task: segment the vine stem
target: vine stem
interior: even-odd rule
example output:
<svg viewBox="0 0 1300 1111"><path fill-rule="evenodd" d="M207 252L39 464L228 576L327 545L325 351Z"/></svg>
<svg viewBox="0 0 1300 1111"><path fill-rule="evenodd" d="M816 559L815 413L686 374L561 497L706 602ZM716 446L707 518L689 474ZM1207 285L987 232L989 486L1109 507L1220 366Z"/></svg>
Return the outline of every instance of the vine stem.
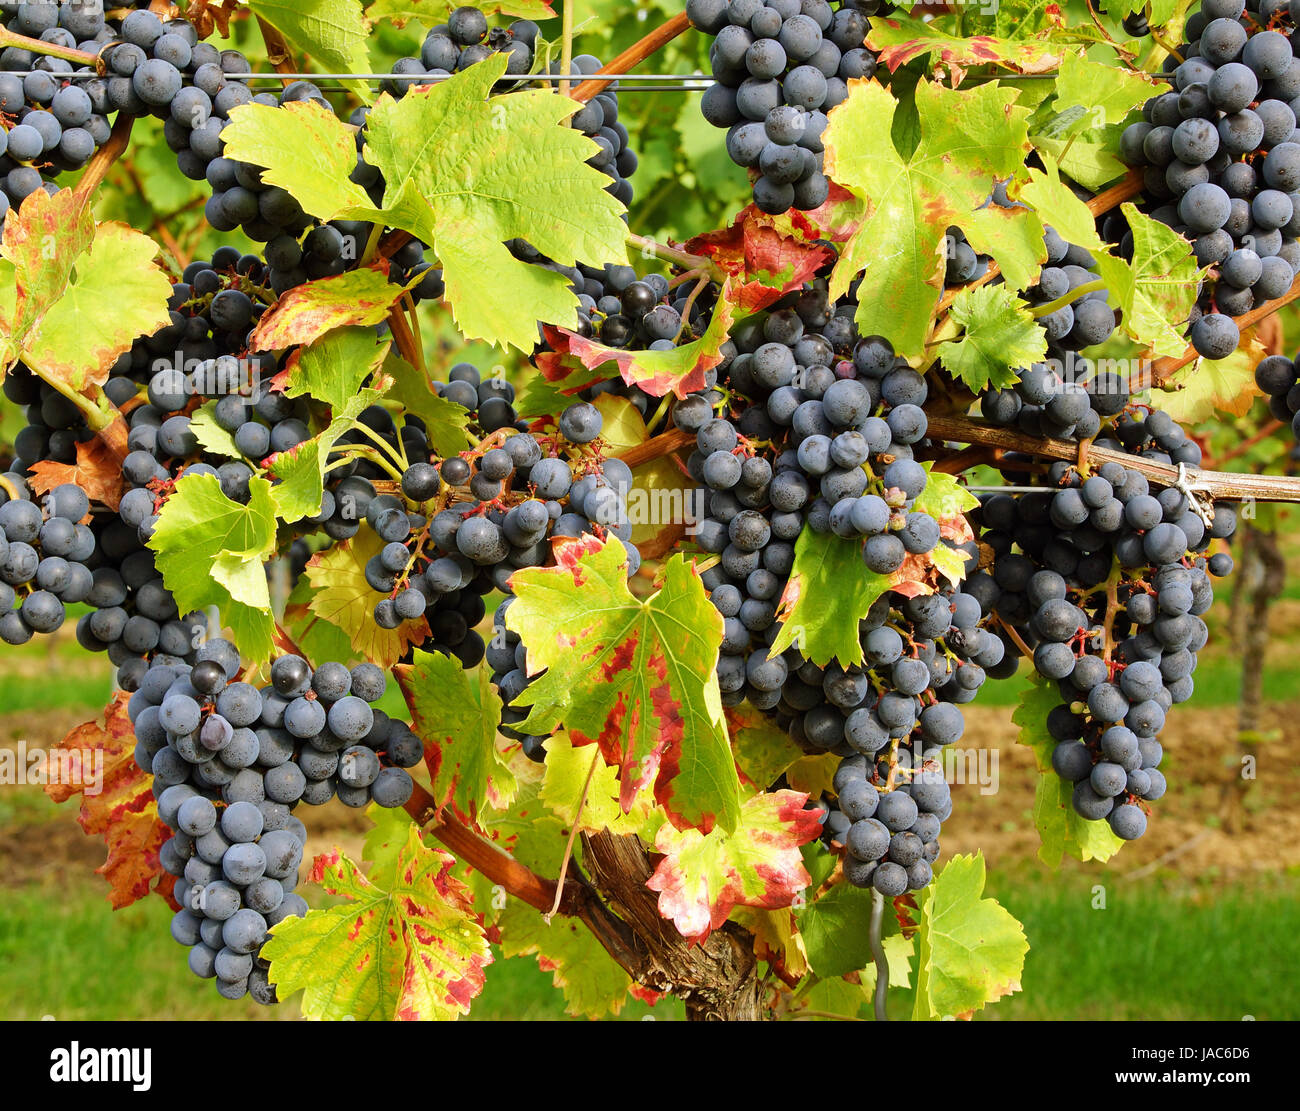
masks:
<svg viewBox="0 0 1300 1111"><path fill-rule="evenodd" d="M575 0L566 0L562 13L561 70L563 76L559 86L559 93L563 96L570 97L571 83L568 75L571 73L573 50Z"/></svg>
<svg viewBox="0 0 1300 1111"><path fill-rule="evenodd" d="M563 889L572 855L573 844L578 831L578 827L593 777L601 756L599 746L593 746L595 750L582 790L575 815L566 842L556 889L555 900L549 911L542 916L549 926L551 920L559 910L562 899Z"/></svg>
<svg viewBox="0 0 1300 1111"><path fill-rule="evenodd" d="M577 86L570 95L576 100L587 102L612 84L614 79L600 77L606 73L625 73L661 49L669 42L691 28L691 23L683 11L670 19L619 54L594 75ZM569 72L566 65L565 72Z"/></svg>
<svg viewBox="0 0 1300 1111"><path fill-rule="evenodd" d="M1106 289L1106 282L1101 278L1081 284L1055 300L1042 304L1030 310L1030 315L1036 319L1040 319L1084 297L1092 292Z"/></svg>
<svg viewBox="0 0 1300 1111"><path fill-rule="evenodd" d="M936 417L929 420L929 431L935 437L964 444L980 444L1077 463L1080 445L1071 442L1031 436L1015 431L984 424L965 417ZM1300 478L1210 471L1187 467L1183 473L1198 491L1214 499L1244 500L1249 499L1265 502L1300 503ZM1088 455L1092 463L1116 462L1138 472L1162 487L1175 487L1179 480L1179 467L1093 445Z"/></svg>
<svg viewBox="0 0 1300 1111"><path fill-rule="evenodd" d="M1245 330L1300 298L1300 277L1298 277L1287 292L1280 297L1257 306L1241 316L1233 318L1240 330ZM1152 365L1149 381L1144 381L1143 386L1160 386L1165 384L1176 372L1194 361L1199 357L1193 346L1189 345L1182 356L1161 358Z"/></svg>
<svg viewBox="0 0 1300 1111"><path fill-rule="evenodd" d="M680 429L673 429L648 440L616 456L630 467L635 467L647 462L670 455L695 442L695 435Z"/></svg>
<svg viewBox="0 0 1300 1111"><path fill-rule="evenodd" d="M414 368L423 373L424 367L415 341L410 332L403 308L399 303L391 308L387 319L394 339L403 358Z"/></svg>
<svg viewBox="0 0 1300 1111"><path fill-rule="evenodd" d="M644 256L652 257L684 267L690 270L696 270L711 279L720 283L725 280L726 274L709 259L668 245L662 244L649 237L628 231L625 242L641 251Z"/></svg>
<svg viewBox="0 0 1300 1111"><path fill-rule="evenodd" d="M127 113L119 113L113 126L108 140L89 161L75 191L83 205L102 182L111 167L125 151L128 147L135 119Z"/></svg>
<svg viewBox="0 0 1300 1111"><path fill-rule="evenodd" d="M282 74L299 72L297 65L292 56L287 43L281 32L259 15L257 21L269 60L276 71ZM292 79L282 77L282 85L286 87L292 83Z"/></svg>
<svg viewBox="0 0 1300 1111"><path fill-rule="evenodd" d="M876 982L873 999L874 1013L877 1021L888 1021L887 996L889 982L889 969L881 938L883 922L884 896L877 890L873 890L869 930L869 941L876 968Z"/></svg>
<svg viewBox="0 0 1300 1111"><path fill-rule="evenodd" d="M94 67L99 61L99 55L73 48L63 47L53 43L21 35L0 26L0 48L13 47L32 53L54 57L71 62L77 62Z"/></svg>

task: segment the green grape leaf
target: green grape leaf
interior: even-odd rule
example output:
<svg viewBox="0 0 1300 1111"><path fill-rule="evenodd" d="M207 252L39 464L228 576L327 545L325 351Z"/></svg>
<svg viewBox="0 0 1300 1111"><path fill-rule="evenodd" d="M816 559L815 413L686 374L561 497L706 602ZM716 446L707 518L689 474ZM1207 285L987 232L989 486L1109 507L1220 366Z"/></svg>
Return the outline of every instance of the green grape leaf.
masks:
<svg viewBox="0 0 1300 1111"><path fill-rule="evenodd" d="M367 878L377 886L390 887L396 882L401 854L407 842L413 819L402 807L386 808L372 802L366 809L366 817L373 823L364 840L362 859L367 865Z"/></svg>
<svg viewBox="0 0 1300 1111"><path fill-rule="evenodd" d="M562 860L567 832L566 826L539 800L539 783L520 779L519 789L508 807L494 809L489 807L480 818L479 825L487 834L520 863L541 875L557 875Z"/></svg>
<svg viewBox="0 0 1300 1111"><path fill-rule="evenodd" d="M841 297L857 275L865 273L858 291L858 325L862 334L888 334L900 356L922 358L943 287L944 265L941 248L949 226L962 227L976 249L988 251L998 261L1007 283L1018 290L1031 282L1045 256L1041 223L1029 209L1015 208L974 216L987 203L994 181L1022 175L1029 147L1026 110L1015 106L1017 93L989 82L970 91L949 90L922 80L914 90L922 138L910 157L901 156L891 136L897 105L888 90L873 82L854 82L848 99L834 111L825 136L827 174L869 204L870 213L845 246L831 278L830 296Z"/></svg>
<svg viewBox="0 0 1300 1111"><path fill-rule="evenodd" d="M1047 729L1047 715L1062 702L1054 683L1033 673L1022 690L1019 703L1011 719L1018 728L1017 743L1032 748L1039 773L1035 798L1034 819L1040 838L1039 857L1048 867L1057 868L1066 853L1082 861L1095 859L1105 863L1124 845L1105 820L1089 821L1080 816L1071 805L1072 785L1059 777L1051 765L1051 755L1056 743Z"/></svg>
<svg viewBox="0 0 1300 1111"><path fill-rule="evenodd" d="M1170 228L1139 211L1133 203L1127 202L1120 206L1133 237L1132 262L1128 263L1109 254L1096 256L1097 269L1122 312L1122 326L1129 336L1146 345L1154 356L1181 356L1188 346L1182 332L1207 270L1198 267L1190 244Z"/></svg>
<svg viewBox="0 0 1300 1111"><path fill-rule="evenodd" d="M236 645L247 662L262 662L271 656L274 625L264 563L275 551L276 521L270 482L256 477L250 480L250 499L246 505L233 502L222 493L219 480L214 475L188 475L179 479L161 511L148 547L156 554L156 565L181 614L217 605L223 625L231 627Z"/></svg>
<svg viewBox="0 0 1300 1111"><path fill-rule="evenodd" d="M450 1019L469 1012L472 1001L483 989L486 966L493 961L489 944L468 897L468 889L449 873L456 860L446 852L425 847L413 822L397 857L389 887L381 887L366 877L340 849L315 858L309 880L344 900L334 906L309 911L305 917L289 917L274 927L261 955L272 963L268 974L282 998L302 989L302 1014L315 1019L401 1020Z"/></svg>
<svg viewBox="0 0 1300 1111"><path fill-rule="evenodd" d="M431 793L438 809L450 805L457 815L472 820L487 803L500 810L508 806L518 786L498 745L496 727L500 719L501 701L493 687L489 670L485 665L466 672L454 656L435 653L416 652L412 665L400 665L393 671L412 716L412 728L422 741L431 782Z"/></svg>
<svg viewBox="0 0 1300 1111"><path fill-rule="evenodd" d="M1041 158L1045 169L1032 168L1029 172L1029 181L1019 187L1018 199L1035 209L1045 225L1050 225L1066 242L1083 248L1096 256L1106 253L1108 249L1097 233L1095 217L1061 178L1059 165L1051 155L1042 154Z"/></svg>
<svg viewBox="0 0 1300 1111"><path fill-rule="evenodd" d="M1199 357L1190 365L1178 371L1167 380L1157 396L1159 408L1180 424L1191 425L1212 419L1215 415L1244 416L1263 393L1256 384L1254 370L1267 352L1253 331L1247 329L1236 351L1223 360L1210 360Z"/></svg>
<svg viewBox="0 0 1300 1111"><path fill-rule="evenodd" d="M404 360L392 353L385 365L385 372L394 380L388 391L388 397L401 405L407 413L418 416L424 421L429 442L440 457L446 458L465 450L470 446L470 436L468 431L469 413L462 407L434 393L427 378Z"/></svg>
<svg viewBox="0 0 1300 1111"><path fill-rule="evenodd" d="M431 26L445 22L450 12L461 5L454 0L373 0L366 9L365 16L372 24L387 19L398 27L404 27L407 22L414 19ZM502 14L518 18L541 20L556 18L550 0L502 0L502 2L479 3L474 5L486 14Z"/></svg>
<svg viewBox="0 0 1300 1111"><path fill-rule="evenodd" d="M567 342L561 351L541 353L538 357L538 366L547 381L563 381L569 387L574 360L592 372L612 362L625 383L637 386L655 398L671 393L680 398L705 388L705 374L723 361L722 347L728 341L730 330L738 319L731 301L731 286L727 279L707 329L699 338L668 351L628 350L613 348L565 329L559 331Z"/></svg>
<svg viewBox="0 0 1300 1111"><path fill-rule="evenodd" d="M958 340L942 343L938 348L938 356L949 373L964 382L976 395L991 386L1000 389L1014 384L1018 379L1017 368L1024 368L1042 359L1047 351L1046 335L1015 293L1002 283L962 288L950 306L950 316L964 331Z"/></svg>
<svg viewBox="0 0 1300 1111"><path fill-rule="evenodd" d="M594 142L566 124L578 103L551 90L526 90L491 96L493 85L503 75L507 57L498 53L435 86L411 91L400 102L383 95L369 115L365 158L385 175L387 206L405 198L417 210L414 218L398 224L433 246L443 270L447 300L462 335L531 352L537 343L535 320L575 327L577 300L563 275L516 260L503 244L520 237L561 265L622 263L626 262L624 207L604 189L609 180L586 161L596 149Z"/></svg>
<svg viewBox="0 0 1300 1111"><path fill-rule="evenodd" d="M1149 74L1089 60L1084 54L1069 53L1062 61L1056 83L1056 105L1061 106L1083 106L1089 128L1117 125L1124 122L1131 113L1164 88L1163 84L1155 81Z"/></svg>
<svg viewBox="0 0 1300 1111"><path fill-rule="evenodd" d="M890 577L869 572L862 561L862 545L832 534L803 529L796 543L794 564L779 606L779 618L784 624L769 651L774 656L793 646L821 667L835 658L844 666L860 664L864 660L857 627L878 597L890 588Z"/></svg>
<svg viewBox="0 0 1300 1111"><path fill-rule="evenodd" d="M820 897L795 912L799 931L810 967L818 976L827 977L842 976L862 969L872 962L869 928L872 898L872 890L855 888L847 883L839 883Z"/></svg>
<svg viewBox="0 0 1300 1111"><path fill-rule="evenodd" d="M539 796L553 814L570 827L576 822L580 830L596 832L607 829L617 834L652 833L656 811L646 791L639 792L629 812L625 814L619 801L620 787L616 769L599 758L599 751L592 751L590 746L575 747L566 733L561 730L547 739L544 777ZM581 801L586 787L585 802Z"/></svg>
<svg viewBox="0 0 1300 1111"><path fill-rule="evenodd" d="M980 504L978 497L958 481L956 476L934 471L932 462L922 464L927 473L926 487L913 503L913 511L927 513L942 524L968 511L978 508Z"/></svg>
<svg viewBox="0 0 1300 1111"><path fill-rule="evenodd" d="M149 335L168 322L169 279L156 262L158 248L148 237L118 222L97 223L74 190L64 189L53 197L39 189L5 219L0 254L13 268L3 282L14 298L0 316L0 355L0 378L9 361L18 357L36 374L65 393L82 393L105 382L114 363L140 335Z"/></svg>
<svg viewBox="0 0 1300 1111"><path fill-rule="evenodd" d="M279 517L288 523L318 514L321 510L327 466L330 461L330 453L342 436L356 426L358 418L365 409L382 399L383 388L362 390L353 394L344 404L335 408L328 425L323 432L285 452L274 454L264 461L267 472L278 480L272 492Z"/></svg>
<svg viewBox="0 0 1300 1111"><path fill-rule="evenodd" d="M545 736L564 724L576 745L597 744L606 761L620 768L620 804L628 813L641 786L653 782L655 797L677 827L734 830L740 819L739 781L727 737L715 669L722 633L721 617L708 601L697 573L678 554L665 565L662 589L641 602L627 588L627 558L621 542L586 537L558 544L555 568L519 570L510 580L517 599L506 612L506 625L521 636L526 646L529 675L537 676L515 704L532 709L518 730Z"/></svg>
<svg viewBox="0 0 1300 1111"><path fill-rule="evenodd" d="M592 1019L619 1015L626 1001L632 982L626 971L609 955L586 926L575 918L557 917L546 923L541 913L520 899L509 899L499 919L501 951L507 957L535 955L540 969L552 973L552 984L564 994L566 1014Z"/></svg>
<svg viewBox="0 0 1300 1111"><path fill-rule="evenodd" d="M190 421L190 431L206 453L216 455L235 460L243 460L243 455L235 445L233 434L220 427L215 420L214 411L217 404L217 400L211 400L193 412Z"/></svg>
<svg viewBox="0 0 1300 1111"><path fill-rule="evenodd" d="M366 73L371 71L367 50L368 30L362 11L362 0L247 0L252 12L280 31L292 45L310 56L330 74ZM368 97L365 81L345 81L345 85L363 97ZM350 166L343 174L343 181L351 171Z"/></svg>
<svg viewBox="0 0 1300 1111"><path fill-rule="evenodd" d="M283 378L283 391L287 397L294 398L305 395L327 404L335 411L344 409L356 396L365 380L378 371L391 347L391 339L378 340L372 327L357 326L337 329L296 350L291 357L284 372L277 376L277 384Z"/></svg>
<svg viewBox="0 0 1300 1111"><path fill-rule="evenodd" d="M254 351L272 351L312 343L333 330L353 326L374 326L384 321L405 290L418 283L419 277L410 279L406 286L389 282L389 264L382 263L306 283L287 292L263 315L253 333L251 344Z"/></svg>
<svg viewBox="0 0 1300 1111"><path fill-rule="evenodd" d="M378 554L385 544L372 529L363 524L354 537L314 556L307 565L306 576L314 591L309 603L312 614L346 632L355 652L384 669L396 664L410 646L423 644L430 635L427 620L423 617L403 623L393 630L381 629L373 619L374 606L383 597L371 588L365 579L364 568L367 561Z"/></svg>
<svg viewBox="0 0 1300 1111"><path fill-rule="evenodd" d="M725 712L736 763L744 779L759 791L765 790L805 754L790 736L789 732L766 715L753 709L747 701L735 707L728 707Z"/></svg>
<svg viewBox="0 0 1300 1111"><path fill-rule="evenodd" d="M878 61L892 73L918 57L934 56L934 67L945 67L958 82L969 67L992 65L1020 74L1040 74L1052 72L1060 66L1066 49L1046 35L1029 39L1001 39L986 35L967 37L943 29L944 17L928 22L896 14L872 17L866 42L868 47L879 54Z"/></svg>
<svg viewBox="0 0 1300 1111"><path fill-rule="evenodd" d="M1021 989L1020 979L1028 946L1021 924L992 898L984 898L985 863L981 853L953 857L922 894L917 945L917 983L913 1020L953 1017L967 1018L984 1006Z"/></svg>
<svg viewBox="0 0 1300 1111"><path fill-rule="evenodd" d="M673 922L682 936L699 942L724 923L736 905L771 909L789 906L810 882L798 847L821 835L821 825L816 811L803 808L808 796L799 792L784 790L752 796L744 803L737 827L731 833L718 827L705 835L696 829L679 830L665 823L656 835L655 848L664 855L645 886L659 893L658 907L661 916Z"/></svg>

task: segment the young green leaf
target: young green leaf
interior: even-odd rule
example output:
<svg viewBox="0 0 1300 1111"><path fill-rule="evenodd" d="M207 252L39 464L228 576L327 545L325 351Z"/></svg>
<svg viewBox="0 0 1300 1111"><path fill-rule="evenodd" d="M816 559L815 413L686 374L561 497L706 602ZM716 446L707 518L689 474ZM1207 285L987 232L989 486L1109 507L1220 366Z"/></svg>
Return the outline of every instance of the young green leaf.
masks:
<svg viewBox="0 0 1300 1111"><path fill-rule="evenodd" d="M378 887L339 849L315 858L309 880L344 900L333 906L309 911L305 917L291 917L274 926L261 955L272 963L268 975L282 997L303 989L302 1011L307 1017L321 1019L395 1020L450 1019L466 1013L485 983L485 967L493 961L489 944L463 884L449 874L456 860L446 852L426 847L412 822L389 888Z"/></svg>
<svg viewBox="0 0 1300 1111"><path fill-rule="evenodd" d="M821 835L818 812L804 808L807 795L786 790L756 795L745 802L735 831L716 829L704 835L695 829L678 830L667 824L661 826L654 845L664 856L645 886L660 893L658 905L661 916L672 921L683 937L700 942L725 922L733 907L740 905L767 908L787 907L810 883L798 847Z"/></svg>
<svg viewBox="0 0 1300 1111"><path fill-rule="evenodd" d="M722 634L722 619L708 601L698 575L677 555L665 565L662 589L641 602L627 588L627 557L620 541L584 537L557 545L554 568L519 570L510 580L517 597L506 613L507 626L521 636L526 646L529 673L538 676L515 703L531 710L519 729L543 736L564 725L577 745L596 743L605 759L620 768L620 804L628 813L642 785L654 783L655 796L677 827L734 830L740 818L739 783L729 744L714 670Z"/></svg>
<svg viewBox="0 0 1300 1111"><path fill-rule="evenodd" d="M469 413L460 406L434 393L427 377L396 355L391 353L385 364L385 373L394 381L388 391L388 397L401 405L406 412L419 417L424 421L429 442L443 459L465 450L471 445L468 430Z"/></svg>
<svg viewBox="0 0 1300 1111"><path fill-rule="evenodd" d="M368 30L362 11L362 0L247 0L252 12L280 31L292 45L313 58L327 73L366 73L371 71L367 50ZM347 81L346 85L363 97L369 96L364 81Z"/></svg>
<svg viewBox="0 0 1300 1111"><path fill-rule="evenodd" d="M285 396L292 398L306 395L341 411L357 394L365 380L379 370L392 345L391 339L378 339L372 327L355 326L336 329L293 353L282 376Z"/></svg>
<svg viewBox="0 0 1300 1111"><path fill-rule="evenodd" d="M1021 989L1024 958L1029 948L1021 924L993 899L984 897L985 863L981 853L953 857L923 892L917 944L918 973L913 1020L953 1017L967 1018L984 1006Z"/></svg>
<svg viewBox="0 0 1300 1111"><path fill-rule="evenodd" d="M231 627L236 644L246 661L264 661L271 656L274 625L264 563L275 551L276 517L270 482L260 478L250 479L250 499L245 505L227 499L215 475L189 475L181 478L163 507L148 547L156 553L156 565L181 614L217 605L223 625Z"/></svg>
<svg viewBox="0 0 1300 1111"><path fill-rule="evenodd" d="M648 792L639 792L630 811L625 814L619 802L620 786L616 769L606 763L592 746L575 747L565 732L561 731L548 738L544 776L539 796L554 815L567 826L577 825L580 830L597 832L607 828L617 834L639 833L649 837L653 832L656 812ZM597 765L592 772L593 759Z"/></svg>
<svg viewBox="0 0 1300 1111"><path fill-rule="evenodd" d="M945 369L977 394L990 386L1001 389L1018 381L1017 371L1043 359L1047 349L1045 334L1013 291L1001 283L961 289L954 299L950 311L951 318L964 329L960 339L940 344L937 353Z"/></svg>

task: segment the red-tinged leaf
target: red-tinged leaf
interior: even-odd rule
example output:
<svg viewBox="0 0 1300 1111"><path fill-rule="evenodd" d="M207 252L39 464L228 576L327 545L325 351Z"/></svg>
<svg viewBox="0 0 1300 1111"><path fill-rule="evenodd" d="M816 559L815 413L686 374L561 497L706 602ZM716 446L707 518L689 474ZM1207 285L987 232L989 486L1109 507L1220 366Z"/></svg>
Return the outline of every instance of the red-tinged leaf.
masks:
<svg viewBox="0 0 1300 1111"><path fill-rule="evenodd" d="M390 264L383 259L375 265L307 283L285 293L260 320L252 335L251 346L252 351L272 351L309 343L337 328L356 325L374 326L386 319L390 309L410 286L418 283L419 277L404 286L388 281Z"/></svg>
<svg viewBox="0 0 1300 1111"><path fill-rule="evenodd" d="M1020 74L1039 74L1051 72L1058 68L1066 54L1065 48L1050 40L1050 34L1063 24L1059 14L1053 21L1054 27L1031 38L1004 39L986 35L963 37L949 33L935 24L897 14L873 19L866 44L878 53L878 61L892 73L914 59L928 55L934 56L934 68L947 68L956 85L971 66L994 65Z"/></svg>
<svg viewBox="0 0 1300 1111"><path fill-rule="evenodd" d="M749 313L761 311L790 291L799 289L837 255L831 248L774 226L769 218L751 206L742 211L730 227L693 238L685 246L686 250L710 259L734 279L732 290L738 307Z"/></svg>
<svg viewBox="0 0 1300 1111"><path fill-rule="evenodd" d="M172 896L175 879L162 871L158 851L172 833L158 817L150 776L139 768L134 759L135 734L126 712L128 694L119 691L107 706L101 719L77 726L47 756L45 791L56 802L63 802L77 795L82 796L78 821L87 835L102 837L109 850L105 863L95 870L110 883L109 902L117 910L147 895L151 887L175 906Z"/></svg>
<svg viewBox="0 0 1300 1111"><path fill-rule="evenodd" d="M653 1007L666 997L667 992L659 992L641 985L633 983L629 988L629 992L633 997L649 1006Z"/></svg>
<svg viewBox="0 0 1300 1111"><path fill-rule="evenodd" d="M484 666L467 673L453 656L418 652L412 665L399 665L393 671L411 713L413 730L425 742L425 761L430 773L431 793L438 808L450 804L459 817L473 820L487 802L502 810L513 800L517 783L498 747L496 727L500 719L501 700L491 686L490 669Z"/></svg>
<svg viewBox="0 0 1300 1111"><path fill-rule="evenodd" d="M748 219L756 225L771 227L783 236L794 236L810 241L821 239L836 243L845 243L852 239L867 215L867 210L861 199L839 184L831 182L827 200L816 210L803 211L791 208L787 213L774 216L754 209Z"/></svg>
<svg viewBox="0 0 1300 1111"><path fill-rule="evenodd" d="M117 511L124 492L124 482L121 466L125 453L115 450L114 444L125 446L126 424L119 420L114 427L86 442L76 444L76 464L62 464L47 460L39 461L30 468L33 477L28 482L35 493L43 494L61 484L72 483L81 488L92 501Z"/></svg>
<svg viewBox="0 0 1300 1111"><path fill-rule="evenodd" d="M573 364L562 356L568 355L589 372L613 363L625 383L638 386L647 394L658 397L672 393L681 398L705 388L707 372L723 361L721 349L739 315L745 315L748 311L737 313L740 306L735 302L736 288L729 278L725 283L708 328L699 339L669 351L632 351L609 347L565 329L556 330L566 343L558 358L541 356L538 363L548 381L564 381L567 390L577 384L572 380Z"/></svg>
<svg viewBox="0 0 1300 1111"><path fill-rule="evenodd" d="M6 219L1 240L3 257L14 264L15 307L11 323L11 334L18 342L49 306L59 298L69 282L76 260L92 246L95 234L94 215L73 190L60 190L52 196L40 189L27 198L17 212Z"/></svg>
<svg viewBox="0 0 1300 1111"><path fill-rule="evenodd" d="M784 772L805 755L786 730L766 715L755 709L746 701L737 706L726 708L725 713L737 766L745 782L759 791L764 791Z"/></svg>
<svg viewBox="0 0 1300 1111"><path fill-rule="evenodd" d="M665 855L646 885L661 894L658 903L661 916L672 921L684 938L700 942L723 923L735 906L771 909L789 906L811 881L798 848L821 834L817 812L803 809L808 796L797 792L782 791L754 796L743 805L739 827L730 834L718 828L705 836L697 830L677 830L665 824L656 837L656 849Z"/></svg>
<svg viewBox="0 0 1300 1111"><path fill-rule="evenodd" d="M471 1002L483 989L485 968L492 960L488 942L465 885L450 874L456 860L446 852L425 847L413 822L397 858L388 891L368 879L340 849L315 858L309 879L344 902L276 924L262 953L271 963L269 976L282 998L303 988L302 1013L316 1019L450 1019L469 1012Z"/></svg>
<svg viewBox="0 0 1300 1111"><path fill-rule="evenodd" d="M506 622L526 643L529 673L538 676L514 704L532 709L518 730L547 736L564 724L574 745L597 744L606 761L620 768L620 805L629 813L640 787L653 782L655 797L677 827L734 830L740 816L739 783L727 736L715 671L722 630L721 617L708 602L698 575L679 555L665 564L662 589L643 601L628 591L626 553L620 541L586 537L557 544L555 568L519 570L510 580L517 599L507 611Z"/></svg>

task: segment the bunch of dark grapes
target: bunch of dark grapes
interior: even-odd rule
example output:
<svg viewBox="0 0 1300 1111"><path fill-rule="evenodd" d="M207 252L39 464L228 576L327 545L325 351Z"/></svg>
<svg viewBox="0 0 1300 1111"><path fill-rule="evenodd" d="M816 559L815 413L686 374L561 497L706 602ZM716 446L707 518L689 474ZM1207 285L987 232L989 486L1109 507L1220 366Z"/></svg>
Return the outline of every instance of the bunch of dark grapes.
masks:
<svg viewBox="0 0 1300 1111"><path fill-rule="evenodd" d="M1236 519L1233 509L1222 502L1204 511L1179 489L1154 490L1139 471L1109 460L1088 474L1062 462L1051 465L1043 492L987 495L981 508L982 542L995 553L991 573L974 574L966 587L1029 647L1037 674L1057 684L1061 701L1046 722L1056 743L1052 766L1074 785L1073 804L1083 818L1107 820L1118 837L1134 840L1146 830L1145 804L1164 794L1159 735L1170 707L1192 696L1196 655L1209 636L1202 617L1214 602L1210 576L1230 573L1233 561L1226 552L1205 556L1211 540L1231 538ZM1111 416L1093 443L1160 462L1199 462L1199 451L1166 413ZM1043 373L1026 375L1030 390L1051 392L1061 385Z"/></svg>
<svg viewBox="0 0 1300 1111"><path fill-rule="evenodd" d="M1275 418L1289 425L1295 438L1300 441L1300 388L1297 384L1300 379L1300 373L1293 359L1280 355L1273 355L1261 360L1255 371L1256 384L1268 397L1269 410Z"/></svg>
<svg viewBox="0 0 1300 1111"><path fill-rule="evenodd" d="M1207 282L1190 321L1190 340L1199 355L1218 360L1234 352L1241 338L1234 317L1288 292L1300 268L1300 134L1295 127L1300 106L1300 63L1292 50L1292 17L1286 4L1270 3L1267 22L1241 0L1205 0L1187 22L1188 42L1165 62L1174 87L1144 105L1142 121L1130 125L1122 135L1120 156L1127 165L1142 168L1150 214L1192 241L1198 264L1214 268L1214 280ZM1121 215L1102 225L1114 242L1131 243Z"/></svg>
<svg viewBox="0 0 1300 1111"><path fill-rule="evenodd" d="M754 202L764 213L779 214L793 208L808 210L820 207L829 196L829 183L822 171L824 149L822 139L828 112L848 96L847 80L871 77L876 71L877 56L863 46L872 14L881 6L874 0L833 4L824 0L688 0L687 13L695 27L715 37L709 52L715 84L704 94L701 110L708 123L727 130L727 151L735 164L755 171Z"/></svg>
<svg viewBox="0 0 1300 1111"><path fill-rule="evenodd" d="M407 770L422 759L423 745L408 727L373 707L387 689L384 673L373 665L321 664L314 672L300 656L279 657L271 666L271 685L260 689L240 680L241 660L232 643L217 638L202 645L192 666L154 662L127 705L136 735L135 761L150 775L160 817L174 832L159 852L163 869L177 878L176 896L183 909L173 918L172 935L190 949L189 965L198 977L216 978L219 994L235 1000L247 993L264 1005L277 1002L259 954L270 927L287 917L305 915L308 905L295 892L307 829L292 812L301 801L317 806L336 796L347 806L403 806L414 786Z"/></svg>

